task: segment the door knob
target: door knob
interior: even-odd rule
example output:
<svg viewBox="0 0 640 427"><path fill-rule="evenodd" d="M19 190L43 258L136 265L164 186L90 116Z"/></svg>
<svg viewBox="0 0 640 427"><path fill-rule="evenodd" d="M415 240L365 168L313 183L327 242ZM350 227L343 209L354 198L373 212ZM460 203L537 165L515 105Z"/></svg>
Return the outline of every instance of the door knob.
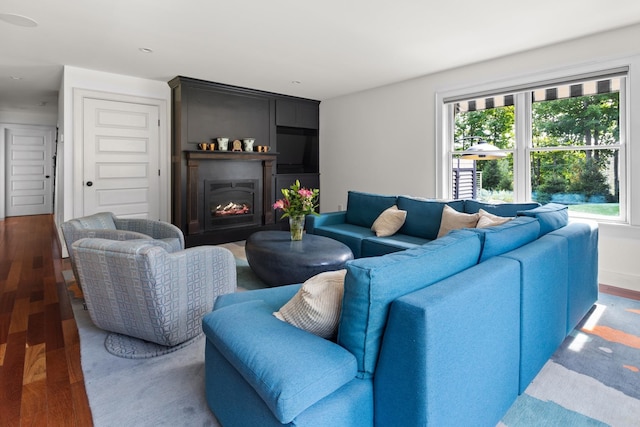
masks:
<svg viewBox="0 0 640 427"><path fill-rule="evenodd" d="M91 181L89 181L85 184L89 187L91 187L93 184L93 182Z"/></svg>

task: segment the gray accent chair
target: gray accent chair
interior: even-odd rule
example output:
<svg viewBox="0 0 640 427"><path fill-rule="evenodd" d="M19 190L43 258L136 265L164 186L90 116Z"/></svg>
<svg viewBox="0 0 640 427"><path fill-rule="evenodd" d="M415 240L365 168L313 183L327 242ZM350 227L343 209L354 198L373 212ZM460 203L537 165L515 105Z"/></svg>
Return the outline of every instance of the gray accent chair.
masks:
<svg viewBox="0 0 640 427"><path fill-rule="evenodd" d="M182 231L176 226L166 222L144 219L119 218L110 212L102 212L87 216L73 219L63 223L61 227L70 259L73 272L82 290L82 285L79 278L73 253L71 248L73 243L82 238L101 238L115 240L146 239L156 239L164 242L168 251L172 252L181 250L185 248L185 243Z"/></svg>
<svg viewBox="0 0 640 427"><path fill-rule="evenodd" d="M219 295L236 292L237 283L235 258L229 250L215 246L201 246L171 253L166 250L166 243L156 240L134 240L118 241L96 238L85 238L74 242L72 247L87 308L91 319L95 325L102 329L168 347L176 346L197 337L202 333L201 320L204 315L212 310L215 301Z"/></svg>

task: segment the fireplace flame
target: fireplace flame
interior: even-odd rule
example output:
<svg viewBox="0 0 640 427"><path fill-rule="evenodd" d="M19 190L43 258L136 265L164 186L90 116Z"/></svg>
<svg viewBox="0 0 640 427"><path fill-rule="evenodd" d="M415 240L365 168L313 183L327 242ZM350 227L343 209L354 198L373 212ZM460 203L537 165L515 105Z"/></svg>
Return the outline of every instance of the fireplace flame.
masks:
<svg viewBox="0 0 640 427"><path fill-rule="evenodd" d="M234 202L230 202L225 205L219 205L211 212L216 216L241 215L250 213L250 206L244 203L240 204Z"/></svg>

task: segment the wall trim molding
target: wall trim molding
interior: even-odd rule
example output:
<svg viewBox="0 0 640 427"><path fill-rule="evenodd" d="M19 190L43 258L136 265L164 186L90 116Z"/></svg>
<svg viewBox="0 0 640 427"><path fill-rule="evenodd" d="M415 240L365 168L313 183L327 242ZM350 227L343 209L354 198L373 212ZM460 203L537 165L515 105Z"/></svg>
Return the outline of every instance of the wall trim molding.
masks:
<svg viewBox="0 0 640 427"><path fill-rule="evenodd" d="M616 272L607 270L600 268L599 271L599 282L607 285L630 290L640 292L640 276Z"/></svg>

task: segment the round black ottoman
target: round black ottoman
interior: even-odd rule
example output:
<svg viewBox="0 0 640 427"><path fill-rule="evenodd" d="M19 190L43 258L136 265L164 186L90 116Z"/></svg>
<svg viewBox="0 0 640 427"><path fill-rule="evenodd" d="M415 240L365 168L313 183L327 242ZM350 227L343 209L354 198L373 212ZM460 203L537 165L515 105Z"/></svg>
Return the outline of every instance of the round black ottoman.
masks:
<svg viewBox="0 0 640 427"><path fill-rule="evenodd" d="M290 231L261 231L250 235L246 241L245 250L248 263L257 276L269 286L276 286L303 282L315 275L322 272L343 269L346 261L353 259L353 254L349 247L337 241L327 237L308 234L304 234L302 241L291 241Z"/></svg>

